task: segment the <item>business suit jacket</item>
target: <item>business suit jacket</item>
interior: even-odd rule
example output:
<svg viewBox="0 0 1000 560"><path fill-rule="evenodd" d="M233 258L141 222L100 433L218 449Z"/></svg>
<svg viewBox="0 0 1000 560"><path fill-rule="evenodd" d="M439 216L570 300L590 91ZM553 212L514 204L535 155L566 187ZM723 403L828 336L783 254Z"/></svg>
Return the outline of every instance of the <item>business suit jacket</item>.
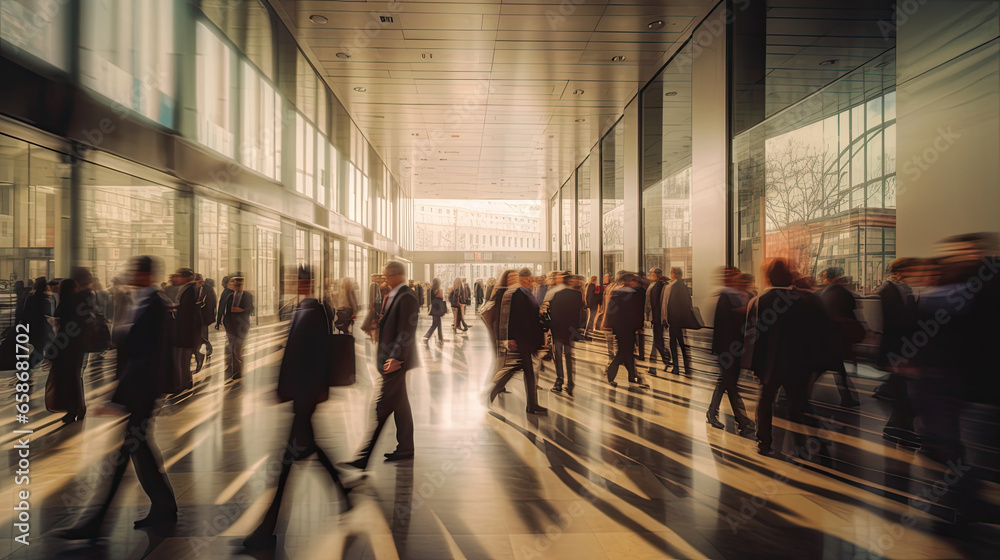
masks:
<svg viewBox="0 0 1000 560"><path fill-rule="evenodd" d="M550 329L553 339L565 344L581 339L579 329L582 325L583 301L579 291L569 288L565 288L555 293L549 303L549 313L551 320Z"/></svg>
<svg viewBox="0 0 1000 560"><path fill-rule="evenodd" d="M198 304L197 286L193 281L180 287L177 295L176 316L176 325L175 346L179 348L193 348L200 339L202 320L201 309Z"/></svg>
<svg viewBox="0 0 1000 560"><path fill-rule="evenodd" d="M379 328L379 334L376 365L379 372L383 371L385 361L391 358L401 361L401 369L389 375L395 375L410 370L419 365L419 358L415 349L416 339L415 333L420 308L413 290L404 285L399 290L390 302L389 308L384 311L378 324Z"/></svg>
<svg viewBox="0 0 1000 560"><path fill-rule="evenodd" d="M213 288L207 284L203 284L198 293L198 304L200 308L201 321L203 326L209 326L216 321L217 302L215 292Z"/></svg>
<svg viewBox="0 0 1000 560"><path fill-rule="evenodd" d="M314 405L327 400L329 392L328 359L327 349L329 330L328 314L324 311L324 305L313 297L301 300L295 309L279 372L277 395L281 402L292 400L298 405Z"/></svg>
<svg viewBox="0 0 1000 560"><path fill-rule="evenodd" d="M250 318L254 309L254 299L252 294L247 291L242 292L240 307L245 311L239 312L233 312L232 308L235 300L236 292L230 293L225 304L223 324L226 329L227 335L242 339L246 337L250 328Z"/></svg>
<svg viewBox="0 0 1000 560"><path fill-rule="evenodd" d="M878 288L876 292L880 299L883 328L880 343L877 365L883 368L891 366L892 354L896 360L903 358L902 352L903 338L912 334L916 319L916 303L908 286L890 281L886 281Z"/></svg>
<svg viewBox="0 0 1000 560"><path fill-rule="evenodd" d="M615 334L623 334L634 333L643 327L645 300L645 291L642 287L630 288L622 286L614 289L611 293L607 310L608 318L606 324Z"/></svg>
<svg viewBox="0 0 1000 560"><path fill-rule="evenodd" d="M828 341L829 321L822 303L814 293L794 288L770 288L748 303L746 331L742 359L742 367L753 371L763 383L784 382L809 376L815 372L825 368Z"/></svg>
<svg viewBox="0 0 1000 560"><path fill-rule="evenodd" d="M170 299L161 291L156 289L143 301L136 302L137 310L134 321L121 338L118 347L120 381L112 397L112 402L124 405L133 413L146 414L151 412L160 394L176 389L169 386L174 375L172 334L176 328Z"/></svg>
<svg viewBox="0 0 1000 560"><path fill-rule="evenodd" d="M228 300L229 295L230 295L234 292L227 287L222 291L218 301L216 323L222 324L225 313L226 303Z"/></svg>
<svg viewBox="0 0 1000 560"><path fill-rule="evenodd" d="M668 283L665 289L667 293L662 297L661 316L662 320L671 327L689 329L701 328L694 322L692 298L689 289L682 279Z"/></svg>
<svg viewBox="0 0 1000 560"><path fill-rule="evenodd" d="M534 352L544 345L544 335L539 318L539 305L530 292L522 287L518 287L511 296L508 319L507 338L515 341L520 351Z"/></svg>
<svg viewBox="0 0 1000 560"><path fill-rule="evenodd" d="M425 301L424 296L424 286L420 283L415 283L414 290L418 301L418 305L423 306Z"/></svg>
<svg viewBox="0 0 1000 560"><path fill-rule="evenodd" d="M586 307L589 309L597 309L600 305L602 301L601 295L600 284L594 283L588 283L585 291Z"/></svg>
<svg viewBox="0 0 1000 560"><path fill-rule="evenodd" d="M655 282L651 283L646 292L646 300L647 318L651 321L654 326L663 323L662 314L662 298L664 289L666 282L662 279Z"/></svg>
<svg viewBox="0 0 1000 560"><path fill-rule="evenodd" d="M860 341L864 335L864 328L856 318L855 311L857 305L855 297L850 291L841 284L835 283L826 285L816 293L821 299L832 322L833 327L830 332L831 367L838 361L842 361L845 356L849 356L852 352L852 344Z"/></svg>
<svg viewBox="0 0 1000 560"><path fill-rule="evenodd" d="M731 353L735 358L742 347L744 334L743 329L746 323L747 309L749 294L727 287L720 292L718 298L714 316L712 348L712 353L718 355Z"/></svg>

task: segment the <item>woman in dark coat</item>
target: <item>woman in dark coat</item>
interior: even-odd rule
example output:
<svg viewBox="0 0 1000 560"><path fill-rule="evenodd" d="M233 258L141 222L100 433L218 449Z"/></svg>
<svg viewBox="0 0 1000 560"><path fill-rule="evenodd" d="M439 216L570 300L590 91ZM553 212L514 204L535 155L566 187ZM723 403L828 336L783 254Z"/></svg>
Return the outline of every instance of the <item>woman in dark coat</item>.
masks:
<svg viewBox="0 0 1000 560"><path fill-rule="evenodd" d="M618 386L614 380L621 365L625 366L629 376L629 382L643 388L649 388L643 382L636 369L634 352L638 332L642 327L644 318L645 296L645 289L641 288L636 275L629 273L621 274L619 283L609 293L605 326L611 330L617 343L617 349L605 372L609 384L613 387Z"/></svg>
<svg viewBox="0 0 1000 560"><path fill-rule="evenodd" d="M55 314L58 321L59 333L49 348L48 355L51 361L51 367L46 389L46 408L52 412L66 411L66 415L62 419L66 424L83 419L86 412L86 404L84 396L82 374L85 353L83 332L86 327L88 309L86 302L90 290L82 290L78 282L72 279L65 279L60 283L59 302Z"/></svg>
<svg viewBox="0 0 1000 560"><path fill-rule="evenodd" d="M44 277L39 277L34 284L34 289L26 299L22 313L22 319L29 329L29 340L33 348L29 364L33 367L37 366L45 357L46 347L52 339L53 330L49 319L53 316L52 300L49 295L48 280Z"/></svg>

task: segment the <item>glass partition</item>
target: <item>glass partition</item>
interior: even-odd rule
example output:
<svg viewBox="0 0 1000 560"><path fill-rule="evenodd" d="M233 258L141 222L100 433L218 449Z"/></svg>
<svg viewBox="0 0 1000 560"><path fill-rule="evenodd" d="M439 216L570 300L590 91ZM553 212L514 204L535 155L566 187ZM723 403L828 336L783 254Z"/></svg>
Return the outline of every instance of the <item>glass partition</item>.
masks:
<svg viewBox="0 0 1000 560"><path fill-rule="evenodd" d="M575 220L576 216L575 205L576 207L575 184L572 177L561 189L561 202L562 206L561 213L561 255L560 268L565 270L576 271L575 254L574 248L576 239Z"/></svg>
<svg viewBox="0 0 1000 560"><path fill-rule="evenodd" d="M594 252L597 245L591 234L594 221L593 211L594 205L593 197L596 190L592 188L591 181L591 155L576 169L577 231L577 260L576 271L588 280L593 273ZM597 156L592 156L596 160Z"/></svg>
<svg viewBox="0 0 1000 560"><path fill-rule="evenodd" d="M828 267L839 267L857 292L869 295L885 279L885 265L895 257L896 192L895 66L876 60L733 139L737 189L735 221L738 227L737 263L744 271L756 272L764 258L780 256L792 259L801 274L814 276Z"/></svg>
<svg viewBox="0 0 1000 560"><path fill-rule="evenodd" d="M642 227L643 269L659 268L665 272L672 267L682 267L684 279L690 279L693 270L691 232L692 98L691 83L690 42L678 55L642 93Z"/></svg>
<svg viewBox="0 0 1000 560"><path fill-rule="evenodd" d="M609 276L613 279L616 272L623 269L624 265L624 137L624 127L621 120L614 127L601 141L601 192L602 232L602 273Z"/></svg>

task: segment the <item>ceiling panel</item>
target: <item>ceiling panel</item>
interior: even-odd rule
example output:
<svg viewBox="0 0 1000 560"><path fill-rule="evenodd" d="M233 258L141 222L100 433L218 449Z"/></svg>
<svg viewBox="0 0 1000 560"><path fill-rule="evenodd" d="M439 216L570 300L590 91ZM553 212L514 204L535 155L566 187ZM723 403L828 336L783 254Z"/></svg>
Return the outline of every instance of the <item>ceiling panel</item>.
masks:
<svg viewBox="0 0 1000 560"><path fill-rule="evenodd" d="M269 0L296 27L292 31L310 59L397 176L410 183L417 198L547 198L566 178L642 85L639 81L654 72L666 53L677 50L683 31L715 5L717 0L450 0L394 2ZM328 24L318 25L308 19L315 14L326 16ZM651 32L649 21L664 20L664 28ZM379 15L392 16L392 22L380 22ZM800 52L792 49L783 55L793 57ZM613 56L625 56L625 61L613 62ZM350 59L338 58L337 53L349 53Z"/></svg>

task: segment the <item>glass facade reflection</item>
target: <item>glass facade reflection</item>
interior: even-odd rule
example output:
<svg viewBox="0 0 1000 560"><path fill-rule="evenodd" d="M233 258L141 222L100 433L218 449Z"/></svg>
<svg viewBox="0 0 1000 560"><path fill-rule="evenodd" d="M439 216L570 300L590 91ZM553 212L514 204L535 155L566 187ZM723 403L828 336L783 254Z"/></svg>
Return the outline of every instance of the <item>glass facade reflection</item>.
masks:
<svg viewBox="0 0 1000 560"><path fill-rule="evenodd" d="M683 278L690 278L693 272L691 195L692 137L692 110L691 65L686 63L691 57L691 45L687 44L679 54L642 93L642 211L643 269L659 268L665 271L675 266L683 268Z"/></svg>
<svg viewBox="0 0 1000 560"><path fill-rule="evenodd" d="M896 151L895 67L873 62L733 139L737 181L736 222L739 228L738 265L745 270L755 270L766 257L783 256L792 259L804 275L815 275L827 267L841 267L860 293L869 294L885 279L885 265L895 257Z"/></svg>
<svg viewBox="0 0 1000 560"><path fill-rule="evenodd" d="M624 171L624 124L620 120L614 127L601 141L601 186L602 242L602 273L613 276L616 272L624 268L624 242L626 233L624 219L625 188Z"/></svg>

